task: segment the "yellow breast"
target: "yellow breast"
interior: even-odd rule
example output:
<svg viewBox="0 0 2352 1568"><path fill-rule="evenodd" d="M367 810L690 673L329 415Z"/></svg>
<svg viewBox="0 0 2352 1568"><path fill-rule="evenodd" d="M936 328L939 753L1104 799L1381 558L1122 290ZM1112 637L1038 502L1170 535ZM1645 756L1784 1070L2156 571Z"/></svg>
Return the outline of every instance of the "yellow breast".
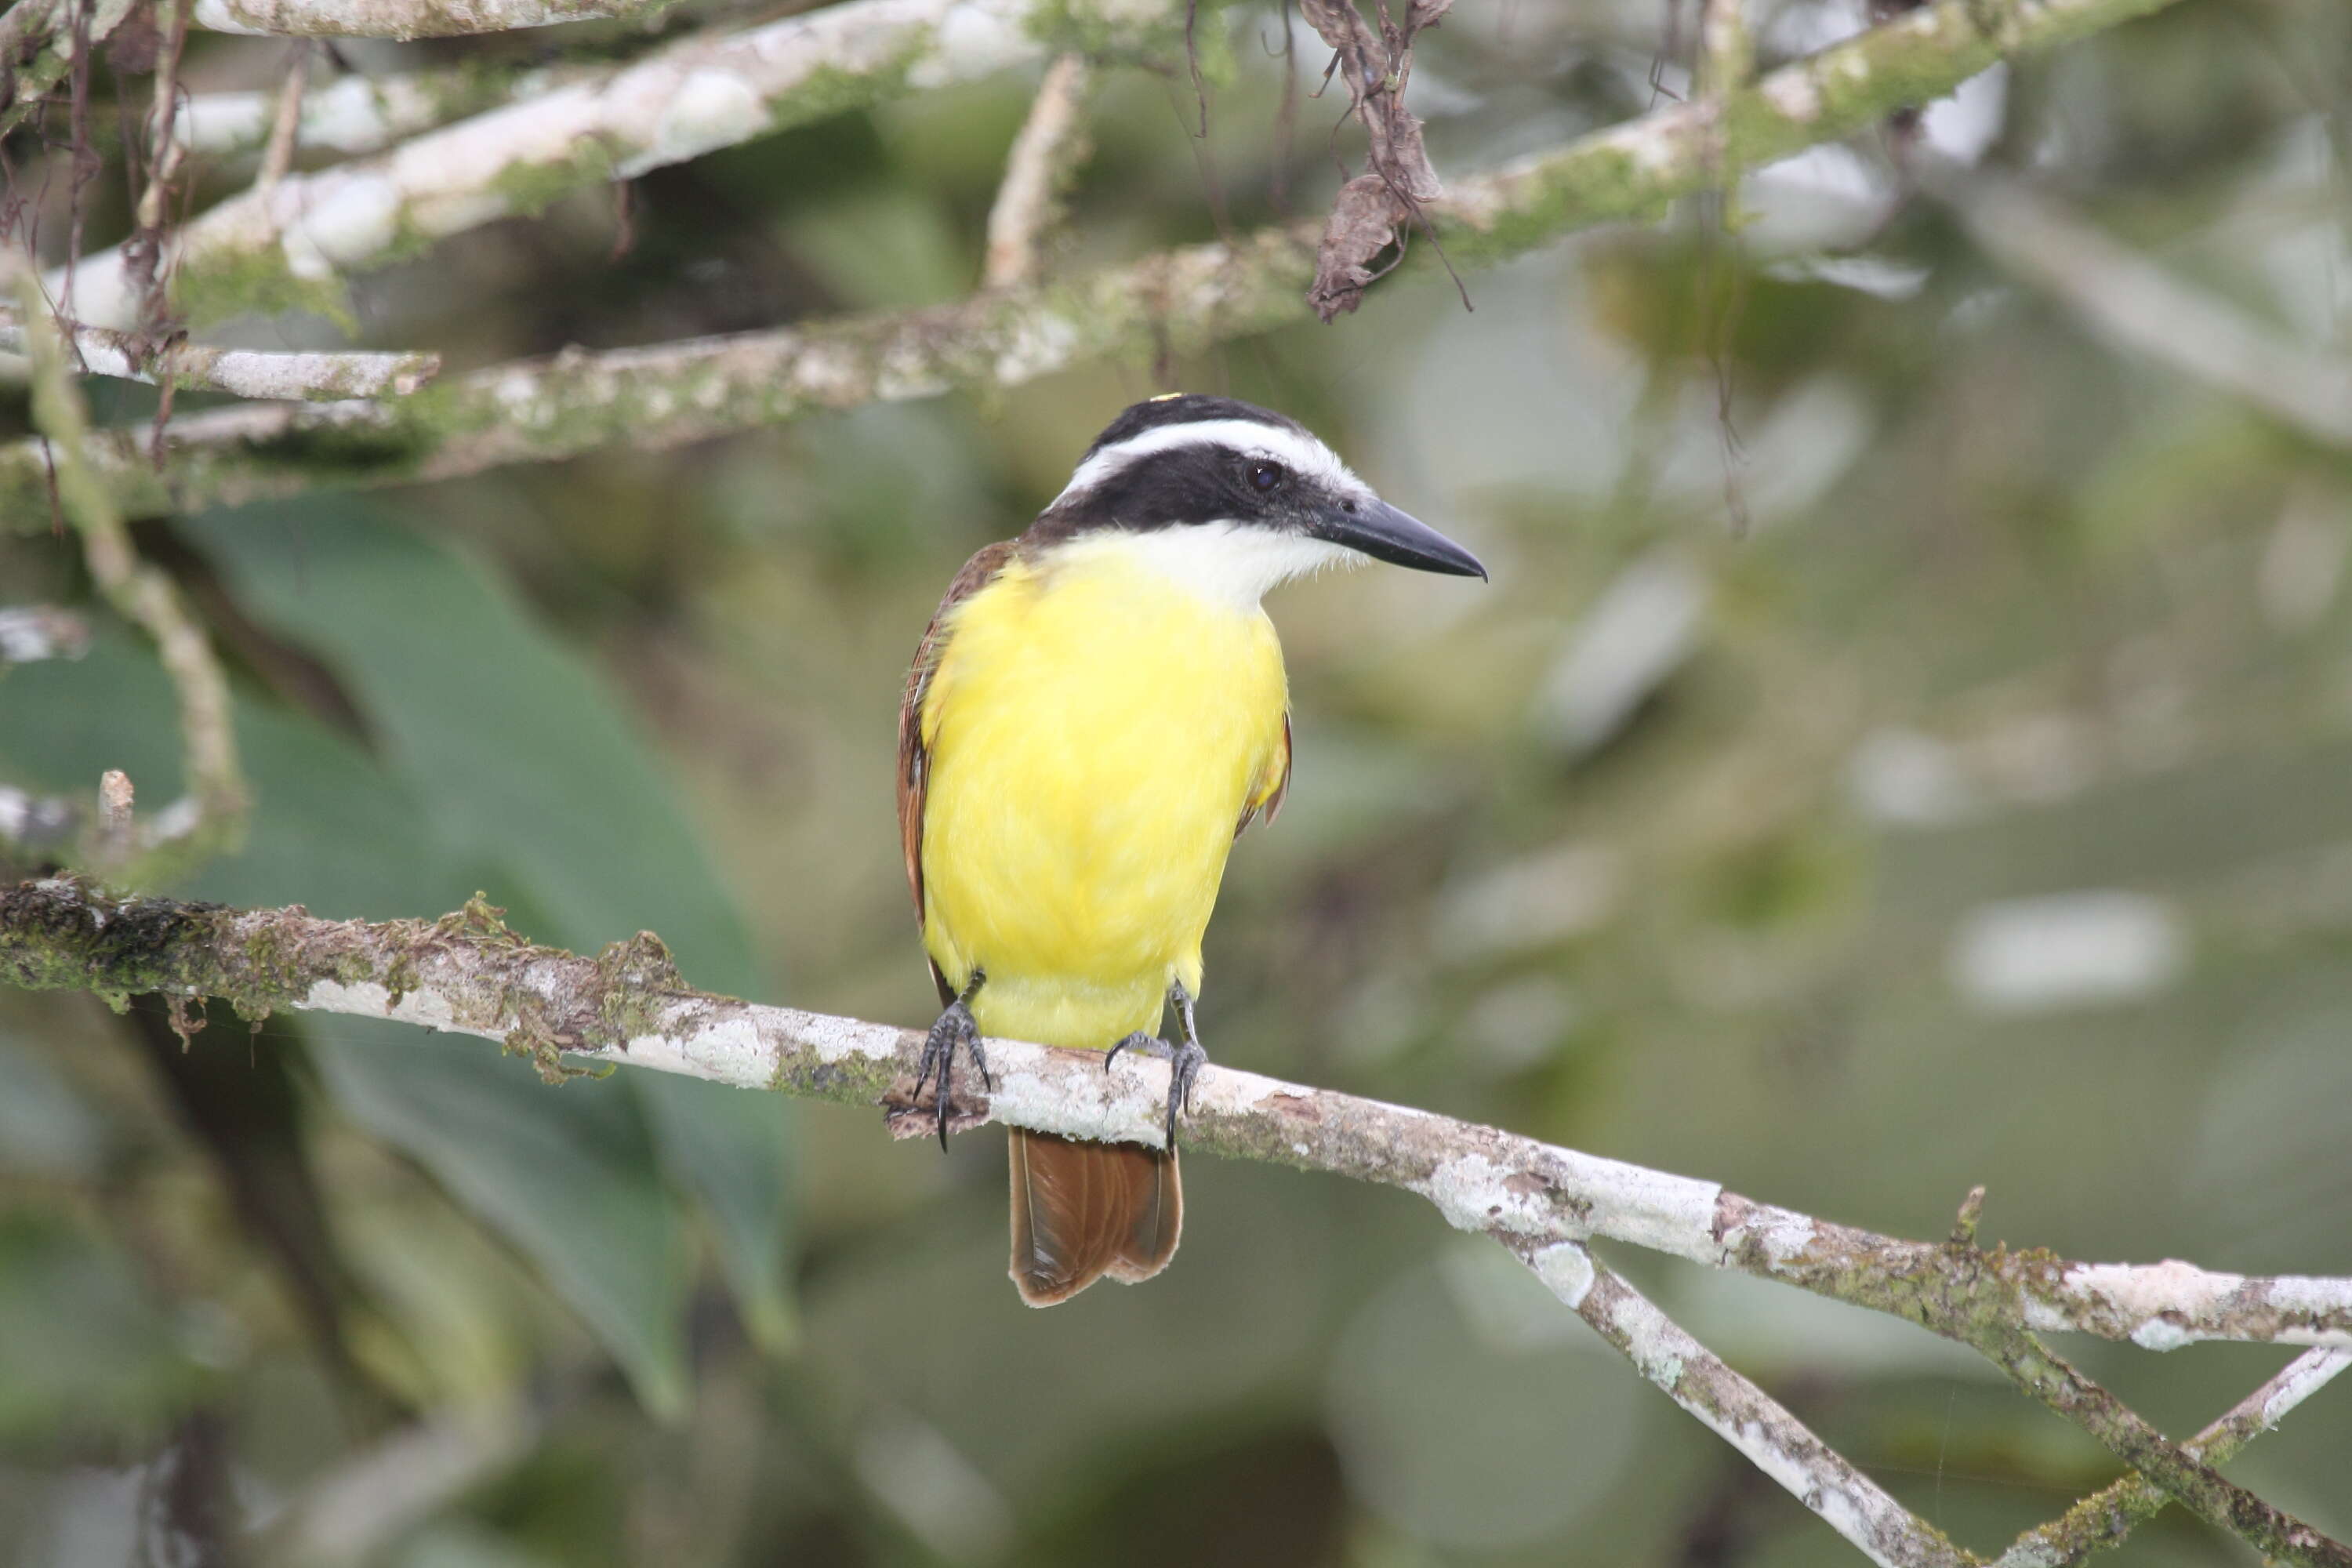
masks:
<svg viewBox="0 0 2352 1568"><path fill-rule="evenodd" d="M930 761L922 838L927 948L959 988L977 964L988 976L972 1006L984 1032L1076 1047L1104 1048L1133 1030L1156 1030L1171 978L1199 991L1202 940L1240 816L1280 782L1286 691L1278 643L1264 612L1212 600L1171 581L1115 538L1060 548L1035 565L1017 562L957 608L920 716Z"/></svg>

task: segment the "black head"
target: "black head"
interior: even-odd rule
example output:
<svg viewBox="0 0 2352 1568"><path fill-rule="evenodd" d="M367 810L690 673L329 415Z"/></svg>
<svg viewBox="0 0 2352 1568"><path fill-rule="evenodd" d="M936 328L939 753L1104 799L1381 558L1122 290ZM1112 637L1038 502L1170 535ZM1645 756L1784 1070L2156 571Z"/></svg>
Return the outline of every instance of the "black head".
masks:
<svg viewBox="0 0 2352 1568"><path fill-rule="evenodd" d="M1265 558L1291 563L1281 576L1340 559L1345 552L1421 570L1485 577L1485 570L1472 554L1377 497L1330 449L1294 419L1235 399L1172 394L1128 407L1092 444L1063 492L1032 528L1032 540L1045 543L1099 531L1149 532L1217 525L1219 535L1268 546L1282 539L1297 546Z"/></svg>

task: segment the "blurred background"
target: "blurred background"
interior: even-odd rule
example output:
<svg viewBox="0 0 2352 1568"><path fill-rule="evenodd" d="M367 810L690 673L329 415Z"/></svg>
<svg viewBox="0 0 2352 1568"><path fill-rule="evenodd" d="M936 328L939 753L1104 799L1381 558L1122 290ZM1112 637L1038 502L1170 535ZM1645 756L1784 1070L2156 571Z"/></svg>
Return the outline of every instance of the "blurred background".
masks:
<svg viewBox="0 0 2352 1568"><path fill-rule="evenodd" d="M1378 571L1280 591L1298 736L1283 819L1238 845L1210 942L1202 1032L1218 1060L1480 1120L1904 1237L1941 1237L1970 1184L1990 1184L1983 1235L2075 1257L2352 1274L2352 459L2294 420L2126 351L1893 174L1895 139L1983 158L2256 330L2317 356L2352 356L2352 14L2332 0L2189 0L1978 84L1928 118L1750 177L1726 210L1587 233L1464 285L1421 265L1330 329L1306 324L1178 363L1090 365L1001 395L875 407L707 445L142 523L139 542L187 589L231 666L256 809L247 846L174 891L340 917L433 916L480 889L531 938L580 950L652 928L698 986L911 1026L936 1012L899 872L889 780L903 665L946 580L977 545L1020 531L1120 405L1172 385L1266 402L1320 431L1388 496L1482 553L1491 587ZM1846 1561L1849 1548L1594 1340L1507 1256L1399 1193L1196 1157L1183 1254L1161 1280L1031 1312L1006 1282L1002 1136L893 1145L876 1115L622 1073L553 1089L477 1044L338 1018L214 1019L188 1050L148 1004L0 992L0 1563L362 1563L424 1568L640 1563L1789 1564ZM455 240L361 284L362 339L476 363L958 299L977 278L984 218L1034 76L901 100L713 155ZM2112 1460L1968 1353L1889 1319L1620 1249L1611 1261L1916 1511L1984 1551L2115 1477ZM1284 139L1280 17L1251 6L1210 18L1207 140L1182 71L1109 75L1058 267L1102 265L1328 202L1335 99L1303 99ZM1466 5L1422 44L1412 91L1441 172L1476 171L1685 92L1690 24L1647 0ZM78 797L118 766L157 805L179 787L171 693L144 639L92 605L76 540L42 528L0 534L0 599L84 609L89 651L0 678L0 783ZM2201 1426L2288 1359L2256 1346L2147 1352L2069 1340L2060 1348L2176 1434ZM2352 1391L2327 1389L2231 1473L2333 1534L2352 1533ZM352 69L606 46L593 30L466 43L351 46ZM202 36L186 68L196 89L272 86L283 44ZM2137 1565L2254 1560L2173 1510L2116 1556ZM1801 0L1758 13L1767 59L1816 47L1862 18ZM15 148L16 190L55 203L66 152ZM261 347L337 342L330 324L293 318L238 329ZM144 418L145 389L89 383L101 420ZM121 233L122 193L98 184L87 244ZM0 426L26 428L22 384L0 388Z"/></svg>

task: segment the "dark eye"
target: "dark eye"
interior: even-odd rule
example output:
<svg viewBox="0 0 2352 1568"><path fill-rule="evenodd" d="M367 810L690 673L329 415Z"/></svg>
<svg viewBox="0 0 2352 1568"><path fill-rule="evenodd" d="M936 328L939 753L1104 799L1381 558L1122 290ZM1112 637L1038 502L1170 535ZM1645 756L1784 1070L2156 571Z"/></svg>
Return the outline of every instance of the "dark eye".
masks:
<svg viewBox="0 0 2352 1568"><path fill-rule="evenodd" d="M1269 462L1257 462L1251 465L1248 473L1248 479L1253 488L1261 492L1270 492L1278 487L1287 476L1282 466Z"/></svg>

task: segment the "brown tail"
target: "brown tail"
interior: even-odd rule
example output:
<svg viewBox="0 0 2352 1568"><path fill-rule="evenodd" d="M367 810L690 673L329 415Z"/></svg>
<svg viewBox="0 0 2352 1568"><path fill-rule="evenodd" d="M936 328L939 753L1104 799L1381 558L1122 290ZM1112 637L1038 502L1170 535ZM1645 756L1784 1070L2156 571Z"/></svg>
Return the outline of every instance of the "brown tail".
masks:
<svg viewBox="0 0 2352 1568"><path fill-rule="evenodd" d="M1008 1129L1011 1172L1011 1276L1027 1304L1043 1307L1066 1300L1105 1274L1128 1284L1150 1278L1164 1268L1177 1249L1181 1226L1181 1183L1176 1155L1137 1145L1076 1141L1013 1127Z"/></svg>

